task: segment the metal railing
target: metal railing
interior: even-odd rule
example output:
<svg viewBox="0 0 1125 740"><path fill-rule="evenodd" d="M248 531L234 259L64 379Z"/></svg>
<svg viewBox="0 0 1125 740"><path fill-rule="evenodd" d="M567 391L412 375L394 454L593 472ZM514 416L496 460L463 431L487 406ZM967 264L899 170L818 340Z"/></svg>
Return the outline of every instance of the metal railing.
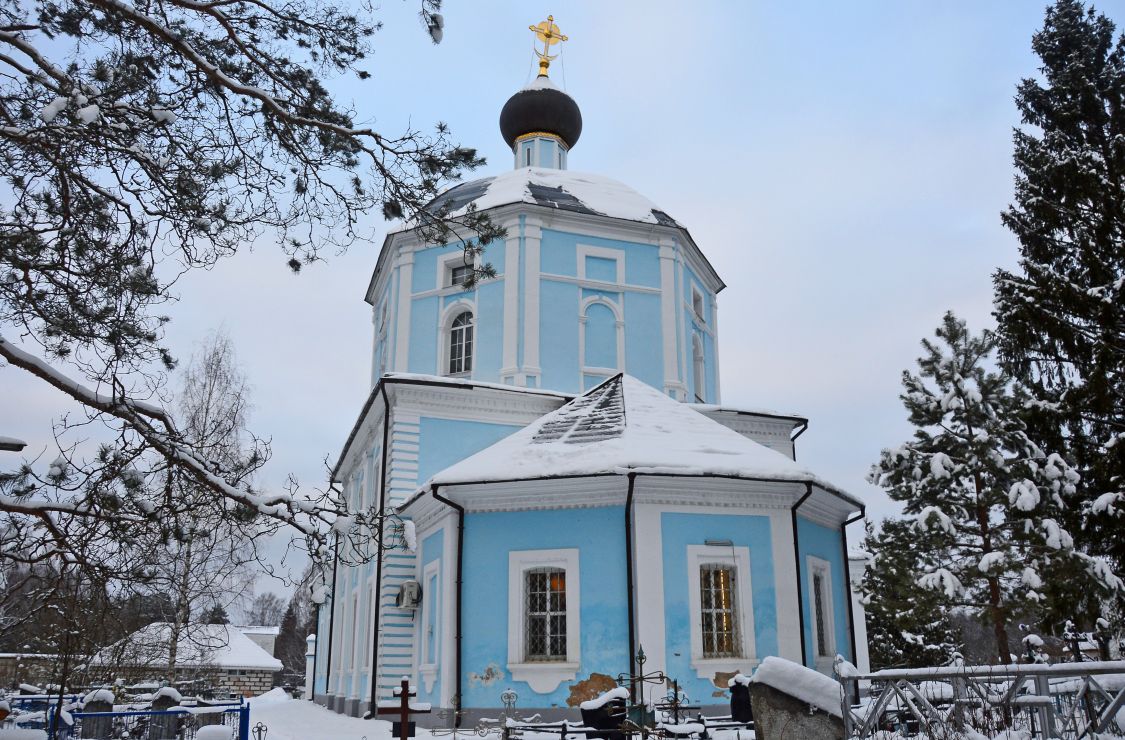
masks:
<svg viewBox="0 0 1125 740"><path fill-rule="evenodd" d="M201 727L212 725L224 725L233 729L232 738L239 740L250 740L249 705L242 701L235 704L216 704L208 706L186 706L174 707L167 710L144 710L101 712L73 712L74 728L73 740L113 740L117 738L150 738L162 740L193 740Z"/></svg>
<svg viewBox="0 0 1125 740"><path fill-rule="evenodd" d="M179 706L161 710L139 708L105 712L86 712L78 710L81 696L64 697L63 721L54 726L58 695L52 697L30 696L8 696L7 700L14 711L0 726L44 730L52 740L116 740L120 738L147 738L151 740L194 740L200 728L210 725L223 725L232 728L232 738L239 740L250 740L249 705L244 701Z"/></svg>
<svg viewBox="0 0 1125 740"><path fill-rule="evenodd" d="M846 739L855 740L877 737L880 731L893 731L906 738L959 738L970 730L990 736L1008 730L1020 731L1037 740L1080 740L1101 732L1116 731L1115 717L1125 704L1125 661L989 666L956 665L921 669L888 670L839 677L844 688L843 717ZM856 703L853 698L866 694L863 700Z"/></svg>

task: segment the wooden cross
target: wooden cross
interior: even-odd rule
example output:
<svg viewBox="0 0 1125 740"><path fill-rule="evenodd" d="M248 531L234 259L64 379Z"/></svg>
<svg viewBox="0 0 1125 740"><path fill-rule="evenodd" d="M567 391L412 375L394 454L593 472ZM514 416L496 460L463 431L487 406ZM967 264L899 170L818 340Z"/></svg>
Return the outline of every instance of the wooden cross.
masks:
<svg viewBox="0 0 1125 740"><path fill-rule="evenodd" d="M397 703L392 700L381 701L376 712L381 715L398 715L398 721L392 723L392 736L396 735L401 740L408 740L415 735L415 723L410 721L411 714L430 713L431 709L428 704L411 706L410 697L416 696L416 691L411 689L408 677L404 676L399 687L392 693L400 699Z"/></svg>

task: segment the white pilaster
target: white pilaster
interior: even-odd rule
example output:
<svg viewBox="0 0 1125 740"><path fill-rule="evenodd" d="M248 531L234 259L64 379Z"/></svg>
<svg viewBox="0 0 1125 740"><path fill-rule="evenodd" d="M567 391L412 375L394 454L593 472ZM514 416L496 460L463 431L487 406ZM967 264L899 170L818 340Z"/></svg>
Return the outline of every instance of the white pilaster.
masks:
<svg viewBox="0 0 1125 740"><path fill-rule="evenodd" d="M775 592L775 599L777 614L777 635L779 656L798 663L802 662L800 625L798 599L798 586L796 576L796 562L793 550L793 531L791 514L787 512L770 513L771 540L774 570Z"/></svg>
<svg viewBox="0 0 1125 740"><path fill-rule="evenodd" d="M712 294L711 299L712 305L711 318L713 349L713 356L714 396L712 403L717 404L721 404L721 397L719 341L717 294Z"/></svg>
<svg viewBox="0 0 1125 740"><path fill-rule="evenodd" d="M508 234L505 244L503 327L503 364L500 374L500 382L513 382L519 370L518 363L519 302L520 266L519 251L520 241L518 220L504 224Z"/></svg>
<svg viewBox="0 0 1125 740"><path fill-rule="evenodd" d="M637 503L634 507L634 555L637 633L638 644L643 646L647 658L645 670L667 671L666 648L663 563L661 517L661 507Z"/></svg>
<svg viewBox="0 0 1125 740"><path fill-rule="evenodd" d="M526 263L524 267L524 346L522 374L525 385L539 387L540 365L540 261L541 227L529 217L524 230L524 252Z"/></svg>
<svg viewBox="0 0 1125 740"><path fill-rule="evenodd" d="M856 653L854 657L856 667L863 673L871 672L865 610L860 593L863 579L868 563L866 558L853 558L849 556L848 566L849 580L849 596L852 601L853 630L855 635Z"/></svg>
<svg viewBox="0 0 1125 740"><path fill-rule="evenodd" d="M398 261L398 301L396 323L395 351L393 359L388 365L394 368L396 372L408 372L409 349L411 332L410 325L412 298L412 272L414 257L412 251L399 254Z"/></svg>
<svg viewBox="0 0 1125 740"><path fill-rule="evenodd" d="M659 247L661 286L661 318L663 349L663 371L665 392L677 393L682 384L679 374L676 360L678 352L678 341L675 318L675 250L671 243L662 241Z"/></svg>

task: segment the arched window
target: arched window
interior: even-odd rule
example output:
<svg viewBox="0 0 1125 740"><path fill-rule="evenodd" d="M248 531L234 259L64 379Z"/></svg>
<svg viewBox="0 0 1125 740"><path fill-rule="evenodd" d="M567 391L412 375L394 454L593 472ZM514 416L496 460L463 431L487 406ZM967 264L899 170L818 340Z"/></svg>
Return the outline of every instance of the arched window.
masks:
<svg viewBox="0 0 1125 740"><path fill-rule="evenodd" d="M471 372L472 368L473 342L473 313L466 311L456 316L451 325L449 337L448 374L453 375L466 374Z"/></svg>
<svg viewBox="0 0 1125 740"><path fill-rule="evenodd" d="M702 343L698 336L695 336L692 343L693 347L693 383L696 402L704 403L705 397L705 372L704 355Z"/></svg>

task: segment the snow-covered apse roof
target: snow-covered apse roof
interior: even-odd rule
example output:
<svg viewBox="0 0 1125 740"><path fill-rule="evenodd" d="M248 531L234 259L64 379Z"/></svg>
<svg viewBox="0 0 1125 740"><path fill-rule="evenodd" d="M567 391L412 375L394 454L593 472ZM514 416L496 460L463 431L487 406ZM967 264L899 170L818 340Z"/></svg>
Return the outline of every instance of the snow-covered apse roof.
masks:
<svg viewBox="0 0 1125 740"><path fill-rule="evenodd" d="M649 200L627 185L604 176L567 170L536 168L521 168L493 177L482 178L455 186L440 195L426 207L431 213L438 214L448 207L448 216L453 217L464 214L467 207L472 203L480 210L521 202L589 215L599 215L631 221L680 228L684 227Z"/></svg>
<svg viewBox="0 0 1125 740"><path fill-rule="evenodd" d="M495 444L435 474L427 486L588 475L635 473L694 476L708 475L810 483L839 494L858 505L858 501L784 455L743 436L632 377L624 374L614 377Z"/></svg>
<svg viewBox="0 0 1125 740"><path fill-rule="evenodd" d="M236 627L222 624L189 624L177 641L176 667L181 668L211 667L228 670L257 670L278 671L282 669L282 663L256 644ZM144 627L95 655L92 662L98 665L116 665L138 667L166 668L168 663L171 628L170 623L158 622Z"/></svg>

